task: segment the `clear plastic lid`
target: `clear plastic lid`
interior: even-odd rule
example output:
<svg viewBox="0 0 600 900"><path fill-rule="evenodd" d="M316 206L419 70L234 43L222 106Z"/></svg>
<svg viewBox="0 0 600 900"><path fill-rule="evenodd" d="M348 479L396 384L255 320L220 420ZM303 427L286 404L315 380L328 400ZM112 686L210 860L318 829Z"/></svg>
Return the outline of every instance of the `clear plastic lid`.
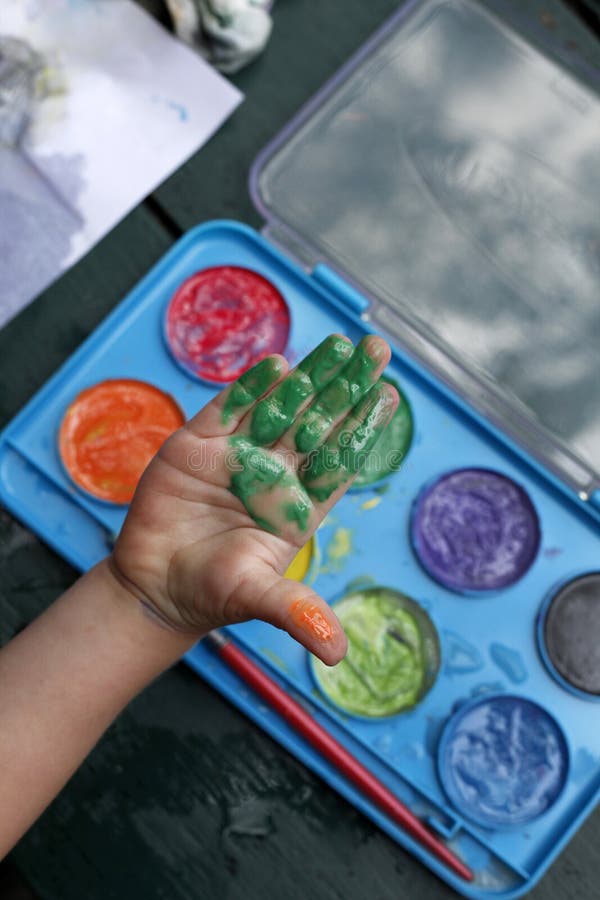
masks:
<svg viewBox="0 0 600 900"><path fill-rule="evenodd" d="M252 176L253 194L278 240L284 235L310 265L325 261L371 298L368 317L584 497L600 485L600 98L480 6L466 0L422 0L393 21L260 156Z"/></svg>

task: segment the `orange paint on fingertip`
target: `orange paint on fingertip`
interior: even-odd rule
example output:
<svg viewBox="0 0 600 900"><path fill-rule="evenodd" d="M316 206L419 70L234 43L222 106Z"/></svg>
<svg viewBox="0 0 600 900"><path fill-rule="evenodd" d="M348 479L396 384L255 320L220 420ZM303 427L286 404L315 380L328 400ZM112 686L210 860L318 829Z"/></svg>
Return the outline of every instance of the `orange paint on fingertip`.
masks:
<svg viewBox="0 0 600 900"><path fill-rule="evenodd" d="M323 613L320 607L310 601L298 599L292 602L289 612L291 620L300 628L313 636L322 642L327 642L332 640L334 636L334 629L332 625Z"/></svg>
<svg viewBox="0 0 600 900"><path fill-rule="evenodd" d="M168 437L184 424L185 417L173 398L151 384L133 379L116 379L102 382L82 391L68 408L61 423L58 440L60 456L67 472L76 484L97 498L117 504L125 504L131 500L144 469Z"/></svg>

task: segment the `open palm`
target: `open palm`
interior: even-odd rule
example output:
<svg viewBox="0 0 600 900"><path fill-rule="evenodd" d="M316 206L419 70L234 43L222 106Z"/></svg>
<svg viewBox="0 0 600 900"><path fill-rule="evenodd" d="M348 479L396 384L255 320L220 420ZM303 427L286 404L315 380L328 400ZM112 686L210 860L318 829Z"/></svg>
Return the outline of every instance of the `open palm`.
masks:
<svg viewBox="0 0 600 900"><path fill-rule="evenodd" d="M391 354L384 340L370 335L354 347L346 337L330 336L289 373L284 357L269 356L221 393L166 442L143 475L112 556L115 572L153 612L173 627L203 635L216 626L258 618L284 629L327 663L338 662L347 649L344 633L327 603L309 588L282 577L287 567L349 485L392 416L398 399L394 388L378 379Z"/></svg>

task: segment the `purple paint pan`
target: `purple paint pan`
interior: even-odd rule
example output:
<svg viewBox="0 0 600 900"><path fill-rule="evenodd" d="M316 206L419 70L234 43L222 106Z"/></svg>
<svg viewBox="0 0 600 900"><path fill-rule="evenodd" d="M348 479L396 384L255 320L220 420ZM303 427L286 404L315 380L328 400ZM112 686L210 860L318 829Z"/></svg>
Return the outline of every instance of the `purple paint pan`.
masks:
<svg viewBox="0 0 600 900"><path fill-rule="evenodd" d="M424 488L415 502L411 523L411 536L413 548L421 564L428 574L445 587L463 593L494 591L505 588L519 580L532 565L540 545L540 527L536 510L524 489L507 476L495 471L475 467L449 471Z"/></svg>

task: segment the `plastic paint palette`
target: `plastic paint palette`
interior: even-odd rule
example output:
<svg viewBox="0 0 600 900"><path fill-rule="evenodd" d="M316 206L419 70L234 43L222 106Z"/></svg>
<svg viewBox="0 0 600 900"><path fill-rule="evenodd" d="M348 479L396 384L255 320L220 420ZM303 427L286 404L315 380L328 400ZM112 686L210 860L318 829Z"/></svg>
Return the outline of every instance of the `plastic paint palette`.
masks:
<svg viewBox="0 0 600 900"><path fill-rule="evenodd" d="M350 713L331 702L315 681L306 652L287 635L259 621L228 629L246 652L313 711L314 717L441 836L476 874L472 885L460 880L384 816L249 691L209 648L199 644L185 658L207 681L451 885L467 897L516 897L529 891L597 802L600 795L600 705L577 684L567 684L556 653L545 650L545 629L554 614L570 615L569 590L553 610L552 599L566 584L597 571L600 528L597 398L591 396L598 361L585 248L597 238L596 206L588 200L600 187L585 160L598 159L599 101L576 82L557 68L473 3L426 0L401 10L259 159L251 177L254 199L270 223L265 236L233 222L212 222L190 231L140 283L9 425L0 439L0 493L5 504L75 566L85 571L105 555L126 514L124 508L96 499L70 482L57 452L57 434L66 409L81 391L107 379L141 379L169 394L189 417L213 397L216 389L172 356L164 331L169 303L198 274L221 266L251 270L286 302L275 333L287 333L286 355L293 365L332 331L353 339L381 330L395 348L387 375L400 385L412 417L409 448L400 469L345 496L319 530L316 543L296 563L295 577L304 577L330 602L380 586L403 595L424 611L439 637L440 672L416 705L402 712L370 718ZM543 329L550 301L560 313L565 259L570 266L568 317ZM514 83L529 112L516 147ZM561 134L561 148L540 148L541 134ZM562 200L560 230L551 228L557 196ZM548 403L548 365L554 377L555 403ZM478 475L461 495L459 488L465 472ZM534 264L549 240L543 269Z"/></svg>
<svg viewBox="0 0 600 900"><path fill-rule="evenodd" d="M321 559L307 571L316 591L333 603L354 590L379 584L399 590L420 604L435 625L441 644L441 671L425 698L408 712L370 720L352 716L333 706L317 688L305 651L284 634L259 621L230 628L237 641L277 679L312 705L316 716L413 809L450 841L478 875L472 896L483 894L489 879L507 894L523 888L549 859L548 845L555 849L594 803L600 770L590 718L600 715L600 707L574 697L550 676L536 649L535 621L549 588L575 573L591 571L597 561L598 525L451 401L407 359L395 352L388 373L401 384L414 416L414 440L402 467L381 486L352 492L344 498L318 532ZM367 330L360 317L276 252L258 234L233 223L210 223L188 234L137 287L18 416L3 434L0 459L3 501L74 565L86 570L107 553L111 534L119 529L126 510L96 499L75 487L65 473L57 453L57 432L66 407L82 389L112 376L148 380L173 396L188 417L214 395L214 389L186 376L173 361L163 339L161 325L164 309L178 283L200 268L232 262L257 270L274 282L285 298L291 313L289 360L299 360L315 343L333 331L342 331L356 341ZM478 697L515 693L551 711L568 747L569 778L549 810L523 827L495 829L475 823L472 808L460 809L450 800L437 773L438 742L442 731L460 704ZM422 488L442 475L441 462L446 472L476 466L502 474L524 489L539 517L543 542L533 562L523 576L505 589L469 597L439 585L419 563L410 541L411 513ZM200 645L188 655L188 662L217 688L455 886L460 883L393 826L309 750L283 722L254 698L210 650ZM309 559L299 560L297 575L304 573ZM443 427L444 455L440 460L439 443Z"/></svg>

